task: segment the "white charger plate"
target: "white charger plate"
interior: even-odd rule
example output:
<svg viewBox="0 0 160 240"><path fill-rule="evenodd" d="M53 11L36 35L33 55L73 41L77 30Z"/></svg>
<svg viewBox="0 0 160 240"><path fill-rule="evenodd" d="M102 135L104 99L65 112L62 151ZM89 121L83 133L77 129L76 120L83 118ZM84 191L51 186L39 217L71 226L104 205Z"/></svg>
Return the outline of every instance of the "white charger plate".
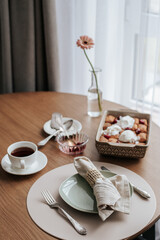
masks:
<svg viewBox="0 0 160 240"><path fill-rule="evenodd" d="M70 134L74 134L81 131L82 127L81 123L78 121L74 119L71 120L73 120L73 124L69 130L67 132ZM53 134L57 131L55 129L51 128L50 123L51 125L51 120L49 120L43 125L43 129L47 134L51 135L49 134ZM71 119L72 118L65 117L64 116L62 121L64 122Z"/></svg>
<svg viewBox="0 0 160 240"><path fill-rule="evenodd" d="M125 168L115 165L107 163L101 162L94 162L95 165L99 170L101 166L104 166L112 171L112 172L120 174L125 174L132 183L138 186L140 186L151 194L151 198L147 200L142 198L137 194L133 192L132 199L131 210L130 214L125 214L118 212L114 212L104 223L97 214L91 214L86 212L82 212L77 210L70 206L60 197L59 192L59 188L63 181L77 173L73 164L67 164L58 168L52 170L48 172L39 178L32 186L29 191L27 198L27 206L28 212L33 221L42 229L49 234L59 239L72 240L70 239L83 240L94 240L92 239L107 240L105 239L114 240L125 239L130 237L145 227L153 217L156 207L156 199L153 191L149 184L141 177L133 172ZM68 213L84 226L87 230L87 235L83 236L79 235L72 226L65 218L60 215L56 209L52 209L47 205L42 196L40 192L44 189L48 189L53 196Z"/></svg>

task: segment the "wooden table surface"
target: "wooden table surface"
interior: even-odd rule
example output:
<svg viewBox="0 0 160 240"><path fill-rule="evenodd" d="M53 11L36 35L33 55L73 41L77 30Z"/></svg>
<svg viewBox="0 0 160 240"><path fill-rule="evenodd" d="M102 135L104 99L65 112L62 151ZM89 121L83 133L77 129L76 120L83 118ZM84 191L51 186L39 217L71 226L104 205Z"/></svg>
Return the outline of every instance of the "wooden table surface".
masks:
<svg viewBox="0 0 160 240"><path fill-rule="evenodd" d="M17 93L0 95L0 154L1 160L6 153L7 147L14 142L24 140L30 141L37 143L48 135L43 132L43 124L50 119L53 112L60 112L66 117L70 117L80 121L83 127L83 132L86 132L89 136L89 141L84 153L87 157L94 161L106 162L119 165L127 168L142 176L150 185L156 194L157 204L156 211L152 220L148 226L140 232L135 234L134 237L150 227L160 218L160 189L159 185L160 181L160 128L152 122L150 144L144 158L142 159L120 159L112 157L104 156L99 155L95 146L95 138L101 117L96 118L92 118L87 115L87 100L85 96L53 92L38 92L34 93ZM18 176L7 173L0 166L0 239L8 240L12 239L17 240L23 239L24 240L47 240L56 239L43 231L32 221L27 211L26 204L26 198L29 190L33 184L38 178L54 168L73 162L73 156L66 155L59 151L58 144L52 139L41 151L48 157L48 165L41 171L35 174L26 176ZM103 110L113 109L114 110L123 108L122 106L108 101L103 101Z"/></svg>

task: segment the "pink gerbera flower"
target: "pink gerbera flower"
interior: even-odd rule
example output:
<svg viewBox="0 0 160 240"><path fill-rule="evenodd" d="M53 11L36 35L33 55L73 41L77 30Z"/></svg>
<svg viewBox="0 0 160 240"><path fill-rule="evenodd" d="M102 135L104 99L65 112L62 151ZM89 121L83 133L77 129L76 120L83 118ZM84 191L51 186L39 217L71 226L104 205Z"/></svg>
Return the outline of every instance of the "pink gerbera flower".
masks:
<svg viewBox="0 0 160 240"><path fill-rule="evenodd" d="M93 39L87 36L80 36L80 39L77 40L77 46L82 48L83 49L88 49L92 48L94 44Z"/></svg>
<svg viewBox="0 0 160 240"><path fill-rule="evenodd" d="M99 110L102 111L102 107L101 104L99 91L97 77L93 66L89 58L88 57L87 52L86 54L86 49L88 49L92 48L94 44L93 39L89 37L84 35L85 36L80 36L80 40L79 38L76 43L77 43L77 46L81 48L82 49L83 49L85 55L92 69L93 73L95 77L96 83L97 92L98 96L98 100Z"/></svg>

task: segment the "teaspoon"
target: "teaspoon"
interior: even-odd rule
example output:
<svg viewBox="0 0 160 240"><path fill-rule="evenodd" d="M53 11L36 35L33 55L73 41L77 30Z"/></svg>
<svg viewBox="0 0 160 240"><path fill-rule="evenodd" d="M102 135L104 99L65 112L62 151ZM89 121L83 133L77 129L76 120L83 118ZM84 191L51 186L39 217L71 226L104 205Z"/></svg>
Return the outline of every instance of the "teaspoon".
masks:
<svg viewBox="0 0 160 240"><path fill-rule="evenodd" d="M66 134L67 130L69 130L73 124L73 120L71 119L69 120L62 124L63 125L58 128L60 129L55 132L53 132L55 133L48 136L48 137L37 143L38 146L41 147L45 145L53 136L56 136L56 134L62 131L64 131Z"/></svg>

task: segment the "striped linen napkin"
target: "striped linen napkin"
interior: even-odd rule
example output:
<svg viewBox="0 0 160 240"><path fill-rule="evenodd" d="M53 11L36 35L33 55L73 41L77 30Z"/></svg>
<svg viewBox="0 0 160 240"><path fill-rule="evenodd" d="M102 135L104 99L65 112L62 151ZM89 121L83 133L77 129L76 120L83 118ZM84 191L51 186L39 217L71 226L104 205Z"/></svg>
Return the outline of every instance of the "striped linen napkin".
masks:
<svg viewBox="0 0 160 240"><path fill-rule="evenodd" d="M131 197L129 181L125 175L116 175L110 178L109 179L104 177L101 173L87 157L82 156L80 157L75 157L74 160L74 164L77 171L90 185L93 189L93 192L95 196L97 203L98 213L102 220L105 221L114 211L118 211L129 214L130 210L130 201Z"/></svg>

